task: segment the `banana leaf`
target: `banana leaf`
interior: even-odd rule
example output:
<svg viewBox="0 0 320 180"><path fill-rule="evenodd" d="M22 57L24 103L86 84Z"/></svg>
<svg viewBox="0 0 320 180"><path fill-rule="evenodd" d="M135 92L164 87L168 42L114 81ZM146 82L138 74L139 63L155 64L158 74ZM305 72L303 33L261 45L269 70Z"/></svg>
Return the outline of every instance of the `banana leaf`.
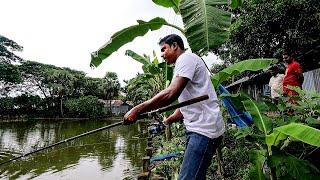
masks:
<svg viewBox="0 0 320 180"><path fill-rule="evenodd" d="M261 113L258 106L256 102L249 98L248 100L243 101L243 104L246 110L249 112L253 119L254 124L257 126L260 131L262 131L267 137L267 134L271 131L272 127L272 121L267 117Z"/></svg>
<svg viewBox="0 0 320 180"><path fill-rule="evenodd" d="M265 163L266 157L266 151L264 150L254 150L249 152L249 158L250 162L254 165L250 168L249 173L250 179L261 180L265 180L266 178L262 171L264 163Z"/></svg>
<svg viewBox="0 0 320 180"><path fill-rule="evenodd" d="M163 18L157 17L147 22L140 20L136 21L139 23L137 25L131 26L124 29L115 33L108 42L96 51L92 53L91 54L91 61L90 66L93 67L97 67L101 64L104 59L110 56L113 52L117 51L120 47L129 42L133 41L136 37L140 36L144 36L148 31L152 31L160 29L163 25L170 25Z"/></svg>
<svg viewBox="0 0 320 180"><path fill-rule="evenodd" d="M305 180L318 179L314 177L318 175L319 175L319 170L313 165L309 162L305 160L300 159L294 156L289 154L282 151L276 150L274 148L273 153L274 154L270 157L270 161L273 168L274 167L277 178L278 179L294 179Z"/></svg>
<svg viewBox="0 0 320 180"><path fill-rule="evenodd" d="M212 83L213 83L214 87L216 87L231 76L240 74L246 71L258 71L264 69L268 67L272 64L276 63L278 61L275 59L248 59L250 60L245 60L232 65L222 70L218 73L214 75L211 79Z"/></svg>
<svg viewBox="0 0 320 180"><path fill-rule="evenodd" d="M130 50L126 50L125 55L129 56L135 60L143 64L144 65L149 64L151 63L150 58L149 58L146 56L141 56L134 52L135 51Z"/></svg>
<svg viewBox="0 0 320 180"><path fill-rule="evenodd" d="M181 15L184 23L185 29L185 34L192 50L194 52L201 56L206 54L209 50L215 48L224 43L229 39L230 34L229 30L231 23L231 13L226 11L221 8L228 5L228 0L185 0L181 1L180 8Z"/></svg>
<svg viewBox="0 0 320 180"><path fill-rule="evenodd" d="M278 145L280 141L288 137L289 136L294 138L295 139L314 146L320 147L320 130L313 128L309 126L297 123L290 123L290 124L274 128L273 133L267 136L266 138L266 142L269 147Z"/></svg>
<svg viewBox="0 0 320 180"><path fill-rule="evenodd" d="M233 9L235 9L242 6L243 4L243 0L231 0L230 8L231 7Z"/></svg>
<svg viewBox="0 0 320 180"><path fill-rule="evenodd" d="M178 14L180 13L179 8L180 0L152 0L155 4L168 8L173 8L176 13Z"/></svg>

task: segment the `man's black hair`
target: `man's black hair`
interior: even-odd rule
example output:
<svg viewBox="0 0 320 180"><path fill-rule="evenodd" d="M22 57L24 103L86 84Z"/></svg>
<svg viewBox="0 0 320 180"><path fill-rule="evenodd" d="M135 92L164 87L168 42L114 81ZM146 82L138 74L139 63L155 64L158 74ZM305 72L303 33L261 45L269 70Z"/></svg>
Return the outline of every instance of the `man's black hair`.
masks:
<svg viewBox="0 0 320 180"><path fill-rule="evenodd" d="M181 37L175 34L171 34L164 37L165 38L160 39L159 44L160 45L164 44L168 44L170 46L175 42L176 42L178 46L179 46L181 50L184 50L184 45L183 41Z"/></svg>
<svg viewBox="0 0 320 180"><path fill-rule="evenodd" d="M292 56L292 53L288 50L287 50L283 52L282 55Z"/></svg>

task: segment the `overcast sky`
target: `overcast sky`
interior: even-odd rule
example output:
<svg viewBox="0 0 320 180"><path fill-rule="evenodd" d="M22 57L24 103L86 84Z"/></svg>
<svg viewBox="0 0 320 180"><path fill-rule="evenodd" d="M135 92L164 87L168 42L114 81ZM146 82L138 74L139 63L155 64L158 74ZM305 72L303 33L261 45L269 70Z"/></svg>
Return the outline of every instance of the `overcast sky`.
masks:
<svg viewBox="0 0 320 180"><path fill-rule="evenodd" d="M8 38L13 40L24 47L23 52L18 54L25 59L53 65L61 67L67 67L86 72L88 76L95 77L103 77L106 71L117 72L122 85L122 80L133 78L138 72L142 72L141 65L130 58L124 55L126 49L130 49L140 54L144 54L152 55L152 51L155 50L160 58L159 48L157 44L160 38L168 34L173 33L180 33L174 29L169 27L164 27L157 31L149 32L146 36L137 38L132 42L124 46L105 60L98 68L90 69L90 53L95 51L108 41L113 34L118 31L129 26L137 24L135 21L140 19L146 21L158 16L164 18L169 22L183 27L181 17L176 15L171 9L164 8L153 4L152 0L118 0L114 1L106 0L1 0L1 9L0 13L1 21L0 34ZM216 57L212 55L204 59L210 65L216 61Z"/></svg>

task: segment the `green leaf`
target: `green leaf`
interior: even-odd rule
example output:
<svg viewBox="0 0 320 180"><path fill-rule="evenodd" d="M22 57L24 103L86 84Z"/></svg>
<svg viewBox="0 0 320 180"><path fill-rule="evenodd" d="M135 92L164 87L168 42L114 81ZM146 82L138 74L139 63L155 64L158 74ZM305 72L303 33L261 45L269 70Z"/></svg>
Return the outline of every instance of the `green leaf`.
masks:
<svg viewBox="0 0 320 180"><path fill-rule="evenodd" d="M149 61L151 60L146 57L141 56L134 52L135 51L130 50L126 50L125 55L132 57L133 59L143 64L144 65L152 63Z"/></svg>
<svg viewBox="0 0 320 180"><path fill-rule="evenodd" d="M163 18L157 17L147 22L140 20L138 20L138 24L133 26L128 27L122 30L115 33L107 43L96 51L92 53L91 54L91 61L90 66L95 67L99 66L105 58L109 57L113 52L117 51L120 47L129 42L130 42L136 38L136 37L145 35L150 29L152 31L160 29L163 25L169 25Z"/></svg>
<svg viewBox="0 0 320 180"><path fill-rule="evenodd" d="M260 112L260 111L256 102L249 98L248 100L243 101L243 104L246 110L249 112L253 119L254 124L257 126L260 131L262 131L267 137L267 134L271 131L272 125L272 121Z"/></svg>
<svg viewBox="0 0 320 180"><path fill-rule="evenodd" d="M209 50L217 47L225 42L229 39L229 30L231 23L231 13L224 10L220 7L228 5L228 0L183 0L180 5L180 10L182 18L184 23L186 36L192 51L200 55L206 54Z"/></svg>
<svg viewBox="0 0 320 180"><path fill-rule="evenodd" d="M289 154L286 154L282 152L278 151L274 151L273 155L271 157L271 166L276 168L276 172L277 178L281 179L285 176L289 176L291 180L292 179L303 179L307 180L309 179L313 179L312 175L320 173L319 172L319 170L307 161L303 160L300 159Z"/></svg>
<svg viewBox="0 0 320 180"><path fill-rule="evenodd" d="M317 129L309 126L297 123L290 123L290 124L276 128L273 130L282 133L301 141L308 144L315 146L320 147L320 130Z"/></svg>
<svg viewBox="0 0 320 180"><path fill-rule="evenodd" d="M236 138L237 139L243 138L250 135L250 137L253 133L253 131L252 127L245 127L241 128L238 128L236 133L234 135Z"/></svg>
<svg viewBox="0 0 320 180"><path fill-rule="evenodd" d="M255 179L262 180L266 179L264 174L263 173L262 169L266 158L266 151L262 150L253 150L255 151L251 151L249 155L250 162L253 164L253 167L251 168L249 173L250 179Z"/></svg>
<svg viewBox="0 0 320 180"><path fill-rule="evenodd" d="M148 72L154 75L157 74L161 73L160 72L160 70L155 64L151 64L147 66L148 68Z"/></svg>
<svg viewBox="0 0 320 180"><path fill-rule="evenodd" d="M180 0L152 0L155 4L168 8L173 8L176 13L179 13L179 8Z"/></svg>
<svg viewBox="0 0 320 180"><path fill-rule="evenodd" d="M266 139L266 143L270 149L272 145L276 145L275 146L279 145L280 141L281 141L287 138L287 136L285 134L277 132L276 133L274 132L269 135L267 135L265 141Z"/></svg>
<svg viewBox="0 0 320 180"><path fill-rule="evenodd" d="M305 121L306 121L308 125L320 125L320 119L317 119L313 117L307 117Z"/></svg>
<svg viewBox="0 0 320 180"><path fill-rule="evenodd" d="M250 60L245 60L232 65L222 70L218 73L213 76L211 80L214 86L217 87L217 85L228 79L230 77L234 75L240 74L246 71L256 71L264 69L268 67L272 64L277 62L277 60L275 59L248 59Z"/></svg>
<svg viewBox="0 0 320 180"><path fill-rule="evenodd" d="M242 6L243 2L243 0L231 0L230 8L231 7L233 9L235 9Z"/></svg>

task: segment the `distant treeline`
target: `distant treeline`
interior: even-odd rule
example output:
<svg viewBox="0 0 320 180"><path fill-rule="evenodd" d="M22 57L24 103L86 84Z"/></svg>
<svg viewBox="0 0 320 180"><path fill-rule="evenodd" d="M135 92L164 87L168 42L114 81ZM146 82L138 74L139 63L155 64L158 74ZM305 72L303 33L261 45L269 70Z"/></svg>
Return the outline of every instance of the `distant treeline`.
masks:
<svg viewBox="0 0 320 180"><path fill-rule="evenodd" d="M87 77L85 73L80 71L72 70L68 68L61 68L41 63L23 60L16 65L2 61L0 65L0 117L4 118L29 117L44 117L48 118L65 117L96 117L108 115L109 110L104 108L103 103L97 99L113 99L118 97L120 88L120 84L116 73L112 72L107 72L104 78L95 78Z"/></svg>

